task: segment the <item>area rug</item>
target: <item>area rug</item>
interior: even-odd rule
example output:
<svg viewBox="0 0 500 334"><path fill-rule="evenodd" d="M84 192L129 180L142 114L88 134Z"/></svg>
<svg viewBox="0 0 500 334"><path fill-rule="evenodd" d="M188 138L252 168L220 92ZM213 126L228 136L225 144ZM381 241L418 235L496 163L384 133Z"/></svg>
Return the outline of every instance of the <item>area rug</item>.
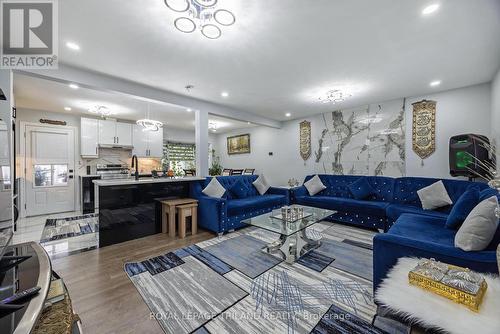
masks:
<svg viewBox="0 0 500 334"><path fill-rule="evenodd" d="M47 219L40 242L42 243L74 237L92 233L94 233L99 230L98 221L98 214L89 214L63 218Z"/></svg>
<svg viewBox="0 0 500 334"><path fill-rule="evenodd" d="M294 264L285 263L280 257L259 252L262 246L277 239L277 234L252 227L249 227L226 235L221 238L215 238L142 261L125 264L125 271L150 309L154 317L166 333L328 333L324 329L335 328L338 333L381 333L370 324L376 311L372 296L372 284L370 280L356 274L360 269L350 271L346 260L341 269L333 266L342 254L336 255L333 263L328 255L315 262L319 259L304 257ZM355 243L370 244L375 233L354 228L346 230L343 226L326 222L313 225L324 241L341 243L349 238L354 243L343 243L353 248ZM361 331L352 332L353 327ZM371 251L362 247L363 251Z"/></svg>

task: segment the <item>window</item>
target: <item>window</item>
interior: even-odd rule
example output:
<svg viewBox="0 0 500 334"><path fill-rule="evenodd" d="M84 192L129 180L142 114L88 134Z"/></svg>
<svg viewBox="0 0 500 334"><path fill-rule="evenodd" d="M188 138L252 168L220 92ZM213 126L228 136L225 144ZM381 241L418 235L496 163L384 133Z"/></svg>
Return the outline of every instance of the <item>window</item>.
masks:
<svg viewBox="0 0 500 334"><path fill-rule="evenodd" d="M37 187L63 186L67 185L68 181L68 165L64 164L45 164L43 165L34 165L34 186Z"/></svg>
<svg viewBox="0 0 500 334"><path fill-rule="evenodd" d="M167 170L172 169L176 175L184 175L184 169L195 169L195 145L193 144L180 143L168 142L164 142L164 147L162 163L162 169Z"/></svg>

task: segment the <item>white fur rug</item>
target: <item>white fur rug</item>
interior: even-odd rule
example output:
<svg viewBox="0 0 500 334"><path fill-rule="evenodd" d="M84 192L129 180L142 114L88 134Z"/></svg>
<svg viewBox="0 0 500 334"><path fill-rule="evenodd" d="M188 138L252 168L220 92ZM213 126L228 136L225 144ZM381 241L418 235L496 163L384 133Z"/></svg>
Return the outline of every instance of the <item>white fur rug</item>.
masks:
<svg viewBox="0 0 500 334"><path fill-rule="evenodd" d="M424 326L430 326L440 328L450 333L457 334L496 334L500 333L500 278L496 276L485 277L488 284L488 288L479 312L475 313L464 306L456 304L445 298L411 285L408 282L408 272L417 265L418 260L410 258L401 258L377 291L376 300L388 307L397 314L417 322Z"/></svg>

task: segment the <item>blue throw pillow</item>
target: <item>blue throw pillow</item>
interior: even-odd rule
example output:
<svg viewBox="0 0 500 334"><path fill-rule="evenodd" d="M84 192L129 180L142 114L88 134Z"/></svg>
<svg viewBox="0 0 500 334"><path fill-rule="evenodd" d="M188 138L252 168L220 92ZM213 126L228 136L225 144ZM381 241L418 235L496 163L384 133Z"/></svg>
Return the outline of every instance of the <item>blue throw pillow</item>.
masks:
<svg viewBox="0 0 500 334"><path fill-rule="evenodd" d="M448 217L446 222L445 227L449 229L458 229L462 224L466 218L469 214L479 202L480 196L480 192L479 187L469 187L460 197L454 205Z"/></svg>
<svg viewBox="0 0 500 334"><path fill-rule="evenodd" d="M229 189L230 193L235 197L240 199L248 197L248 195L251 189L240 179L235 182Z"/></svg>
<svg viewBox="0 0 500 334"><path fill-rule="evenodd" d="M376 192L368 182L366 177L362 177L348 186L349 189L351 193L355 199L360 200L366 199L370 196L376 194Z"/></svg>
<svg viewBox="0 0 500 334"><path fill-rule="evenodd" d="M486 188L480 192L479 202L483 201L484 200L493 196L498 196L499 192L496 190L492 188Z"/></svg>

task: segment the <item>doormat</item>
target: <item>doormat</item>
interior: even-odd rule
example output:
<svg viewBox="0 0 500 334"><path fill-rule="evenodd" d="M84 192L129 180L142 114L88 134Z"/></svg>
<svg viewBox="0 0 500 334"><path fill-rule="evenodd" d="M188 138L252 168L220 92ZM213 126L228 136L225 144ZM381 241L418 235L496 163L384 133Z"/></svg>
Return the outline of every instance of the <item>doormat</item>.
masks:
<svg viewBox="0 0 500 334"><path fill-rule="evenodd" d="M98 220L98 214L94 213L90 214L63 218L47 219L41 238L40 243L44 243L57 240L65 239L92 233L96 233L99 229Z"/></svg>

